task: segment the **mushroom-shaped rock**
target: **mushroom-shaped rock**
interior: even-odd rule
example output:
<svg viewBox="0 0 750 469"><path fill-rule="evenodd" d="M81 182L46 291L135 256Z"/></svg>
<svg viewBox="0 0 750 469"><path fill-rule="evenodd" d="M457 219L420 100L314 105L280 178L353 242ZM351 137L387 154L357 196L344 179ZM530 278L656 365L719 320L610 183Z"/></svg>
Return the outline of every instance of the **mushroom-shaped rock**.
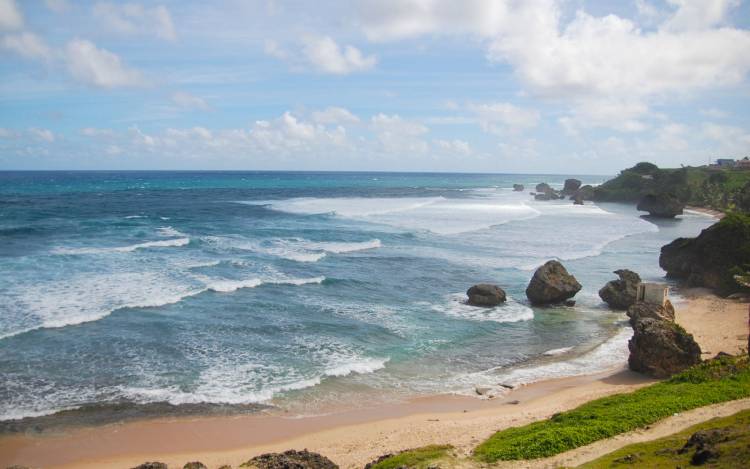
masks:
<svg viewBox="0 0 750 469"><path fill-rule="evenodd" d="M283 453L268 453L255 457L244 463L240 467L254 468L259 469L338 469L338 466L329 459L317 453L310 452L305 449L304 451L289 450Z"/></svg>
<svg viewBox="0 0 750 469"><path fill-rule="evenodd" d="M477 284L467 290L468 304L474 306L478 306L489 307L496 306L506 301L506 293L499 286L488 284Z"/></svg>
<svg viewBox="0 0 750 469"><path fill-rule="evenodd" d="M653 194L649 194L644 196L639 202L636 210L649 212L650 216L661 218L672 218L683 213L684 204L672 196L664 194L655 195Z"/></svg>
<svg viewBox="0 0 750 469"><path fill-rule="evenodd" d="M571 195L575 193L581 186L581 181L577 179L566 179L564 185L564 189L563 187L562 193L566 195Z"/></svg>
<svg viewBox="0 0 750 469"><path fill-rule="evenodd" d="M612 308L617 309L626 309L636 302L637 289L641 279L637 273L626 269L620 269L613 272L620 278L609 282L599 290L599 296L604 301Z"/></svg>
<svg viewBox="0 0 750 469"><path fill-rule="evenodd" d="M630 353L628 361L630 369L657 378L667 378L700 362L701 350L691 334L689 334L681 327L674 322L651 318L645 318L636 322L633 328L635 333L628 343Z"/></svg>
<svg viewBox="0 0 750 469"><path fill-rule="evenodd" d="M525 191L524 190L524 185L520 184L513 184L513 190L517 192Z"/></svg>
<svg viewBox="0 0 750 469"><path fill-rule="evenodd" d="M626 314L630 319L631 326L640 320L648 318L660 320L671 321L675 321L675 311L673 306L668 299L663 306L658 304L643 302L636 302L629 307Z"/></svg>
<svg viewBox="0 0 750 469"><path fill-rule="evenodd" d="M546 304L562 302L574 296L582 287L575 277L569 273L561 263L552 259L540 267L536 270L526 290L526 294L529 300L535 304Z"/></svg>

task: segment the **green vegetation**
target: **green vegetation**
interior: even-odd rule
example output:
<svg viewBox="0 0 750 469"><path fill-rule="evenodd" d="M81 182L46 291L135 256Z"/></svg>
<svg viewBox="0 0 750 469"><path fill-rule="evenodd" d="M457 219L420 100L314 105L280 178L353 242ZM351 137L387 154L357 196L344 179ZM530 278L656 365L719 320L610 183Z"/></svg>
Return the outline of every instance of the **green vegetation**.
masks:
<svg viewBox="0 0 750 469"><path fill-rule="evenodd" d="M589 402L573 410L554 415L551 419L497 432L473 451L476 458L484 462L503 460L533 459L547 457L650 424L676 413L703 406L750 396L750 365L747 357L731 357L727 356L702 363L666 381L642 388L634 392L606 397Z"/></svg>
<svg viewBox="0 0 750 469"><path fill-rule="evenodd" d="M724 210L733 209L750 213L750 170L723 169L704 167L687 167L672 169L661 169L651 163L643 162L623 171L616 177L595 188L594 199L601 201L611 201L634 202L648 194L670 194L686 204Z"/></svg>
<svg viewBox="0 0 750 469"><path fill-rule="evenodd" d="M404 451L389 457L384 458L371 466L370 469L394 469L404 467L417 469L421 469L436 465L437 461L443 461L445 466L452 466L448 460L454 459L448 453L453 447L449 445L431 445L420 448Z"/></svg>
<svg viewBox="0 0 750 469"><path fill-rule="evenodd" d="M709 467L716 468L732 468L747 467L750 462L750 409L732 416L708 421L667 437L648 442L630 445L578 467L584 469L594 469L632 467L664 468L687 467L691 466L691 459L695 453L695 448L682 449L693 434L699 431L711 431L715 435L719 436L718 441L711 447L716 453L716 458L710 461Z"/></svg>

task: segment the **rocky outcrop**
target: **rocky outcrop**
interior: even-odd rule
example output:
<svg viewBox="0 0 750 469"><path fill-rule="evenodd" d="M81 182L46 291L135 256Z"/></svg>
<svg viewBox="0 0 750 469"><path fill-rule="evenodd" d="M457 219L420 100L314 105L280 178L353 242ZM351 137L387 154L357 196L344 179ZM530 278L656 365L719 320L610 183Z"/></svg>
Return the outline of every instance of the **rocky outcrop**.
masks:
<svg viewBox="0 0 750 469"><path fill-rule="evenodd" d="M513 184L513 190L517 192L525 191L524 190L524 186L521 184Z"/></svg>
<svg viewBox="0 0 750 469"><path fill-rule="evenodd" d="M664 306L657 304L642 302L638 302L631 305L628 309L626 314L630 319L631 326L640 320L648 318L653 319L669 321L675 321L675 311L673 305L667 300Z"/></svg>
<svg viewBox="0 0 750 469"><path fill-rule="evenodd" d="M547 192L552 191L552 188L546 183L543 182L538 184L535 187L536 192L539 193L543 193Z"/></svg>
<svg viewBox="0 0 750 469"><path fill-rule="evenodd" d="M636 321L633 327L634 333L628 344L630 353L628 361L630 369L657 378L667 378L700 362L701 350L691 335L687 333L684 329L672 321L650 318L646 318Z"/></svg>
<svg viewBox="0 0 750 469"><path fill-rule="evenodd" d="M159 462L146 462L142 464L133 468L134 469L168 469L168 468L167 464Z"/></svg>
<svg viewBox="0 0 750 469"><path fill-rule="evenodd" d="M193 462L190 462L186 463L183 467L183 469L208 469L208 467L202 463L197 461Z"/></svg>
<svg viewBox="0 0 750 469"><path fill-rule="evenodd" d="M565 195L572 195L576 193L581 186L581 181L576 179L566 179L564 185L562 192Z"/></svg>
<svg viewBox="0 0 750 469"><path fill-rule="evenodd" d="M661 218L673 218L677 215L683 214L684 204L672 196L665 194L649 194L641 198L637 205L637 210L649 212L650 216Z"/></svg>
<svg viewBox="0 0 750 469"><path fill-rule="evenodd" d="M477 284L467 290L468 304L474 306L491 307L496 306L506 301L506 293L499 286L488 284Z"/></svg>
<svg viewBox="0 0 750 469"><path fill-rule="evenodd" d="M611 308L618 309L626 309L635 303L638 285L641 281L640 276L635 272L625 269L621 269L613 272L620 278L609 282L603 287L598 292L601 299L608 304Z"/></svg>
<svg viewBox="0 0 750 469"><path fill-rule="evenodd" d="M338 469L338 466L329 459L317 453L310 452L305 449L304 451L289 450L283 453L268 453L255 457L244 463L240 467L263 469Z"/></svg>
<svg viewBox="0 0 750 469"><path fill-rule="evenodd" d="M573 203L575 205L584 205L584 201L582 196L578 194L577 194L572 197Z"/></svg>
<svg viewBox="0 0 750 469"><path fill-rule="evenodd" d="M689 286L704 287L710 288L725 296L743 290L733 277L745 265L750 264L750 216L735 214L726 215L721 221L703 230L697 238L680 238L662 247L659 262L660 267L666 271L668 277L686 280Z"/></svg>
<svg viewBox="0 0 750 469"><path fill-rule="evenodd" d="M583 200L594 200L594 187L590 185L584 185L578 189L575 193L570 196L570 200L574 200L579 197Z"/></svg>
<svg viewBox="0 0 750 469"><path fill-rule="evenodd" d="M561 263L552 259L536 270L526 290L526 294L529 300L535 304L546 304L562 302L574 296L582 287L575 277L569 273Z"/></svg>

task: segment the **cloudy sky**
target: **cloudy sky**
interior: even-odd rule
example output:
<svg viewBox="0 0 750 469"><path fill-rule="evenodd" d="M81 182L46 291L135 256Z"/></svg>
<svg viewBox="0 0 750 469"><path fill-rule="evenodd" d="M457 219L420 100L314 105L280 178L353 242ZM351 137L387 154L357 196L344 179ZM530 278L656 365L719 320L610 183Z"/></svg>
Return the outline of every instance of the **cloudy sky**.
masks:
<svg viewBox="0 0 750 469"><path fill-rule="evenodd" d="M435 0L287 1L257 0L94 2L67 0L0 0L0 169L232 169L477 171L611 174L638 161L649 160L662 166L697 165L717 157L740 157L750 154L750 3L739 0Z"/></svg>

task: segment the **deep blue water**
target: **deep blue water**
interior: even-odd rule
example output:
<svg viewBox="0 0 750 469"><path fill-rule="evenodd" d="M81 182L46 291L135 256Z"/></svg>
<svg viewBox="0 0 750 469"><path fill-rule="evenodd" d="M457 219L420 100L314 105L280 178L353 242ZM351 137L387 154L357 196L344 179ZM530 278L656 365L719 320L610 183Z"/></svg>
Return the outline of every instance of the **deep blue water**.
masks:
<svg viewBox="0 0 750 469"><path fill-rule="evenodd" d="M270 402L307 412L324 402L343 402L365 392L387 398L437 392L465 392L475 385L590 372L624 362L628 334L623 314L608 312L595 294L617 268L631 268L647 279L660 279L658 248L679 236L694 236L712 220L692 214L658 224L642 219L632 206L609 204L575 206L569 201L535 202L528 193L538 181L561 186L566 176L439 174L238 172L0 172L0 409L0 420L43 414L87 404L112 402L233 403ZM584 286L574 308L531 308L523 293L534 268L550 258L560 258ZM463 305L465 289L481 280L501 284L511 296L508 304L491 310ZM580 176L584 183L598 183L607 178ZM526 192L512 192L512 183L526 184Z"/></svg>

